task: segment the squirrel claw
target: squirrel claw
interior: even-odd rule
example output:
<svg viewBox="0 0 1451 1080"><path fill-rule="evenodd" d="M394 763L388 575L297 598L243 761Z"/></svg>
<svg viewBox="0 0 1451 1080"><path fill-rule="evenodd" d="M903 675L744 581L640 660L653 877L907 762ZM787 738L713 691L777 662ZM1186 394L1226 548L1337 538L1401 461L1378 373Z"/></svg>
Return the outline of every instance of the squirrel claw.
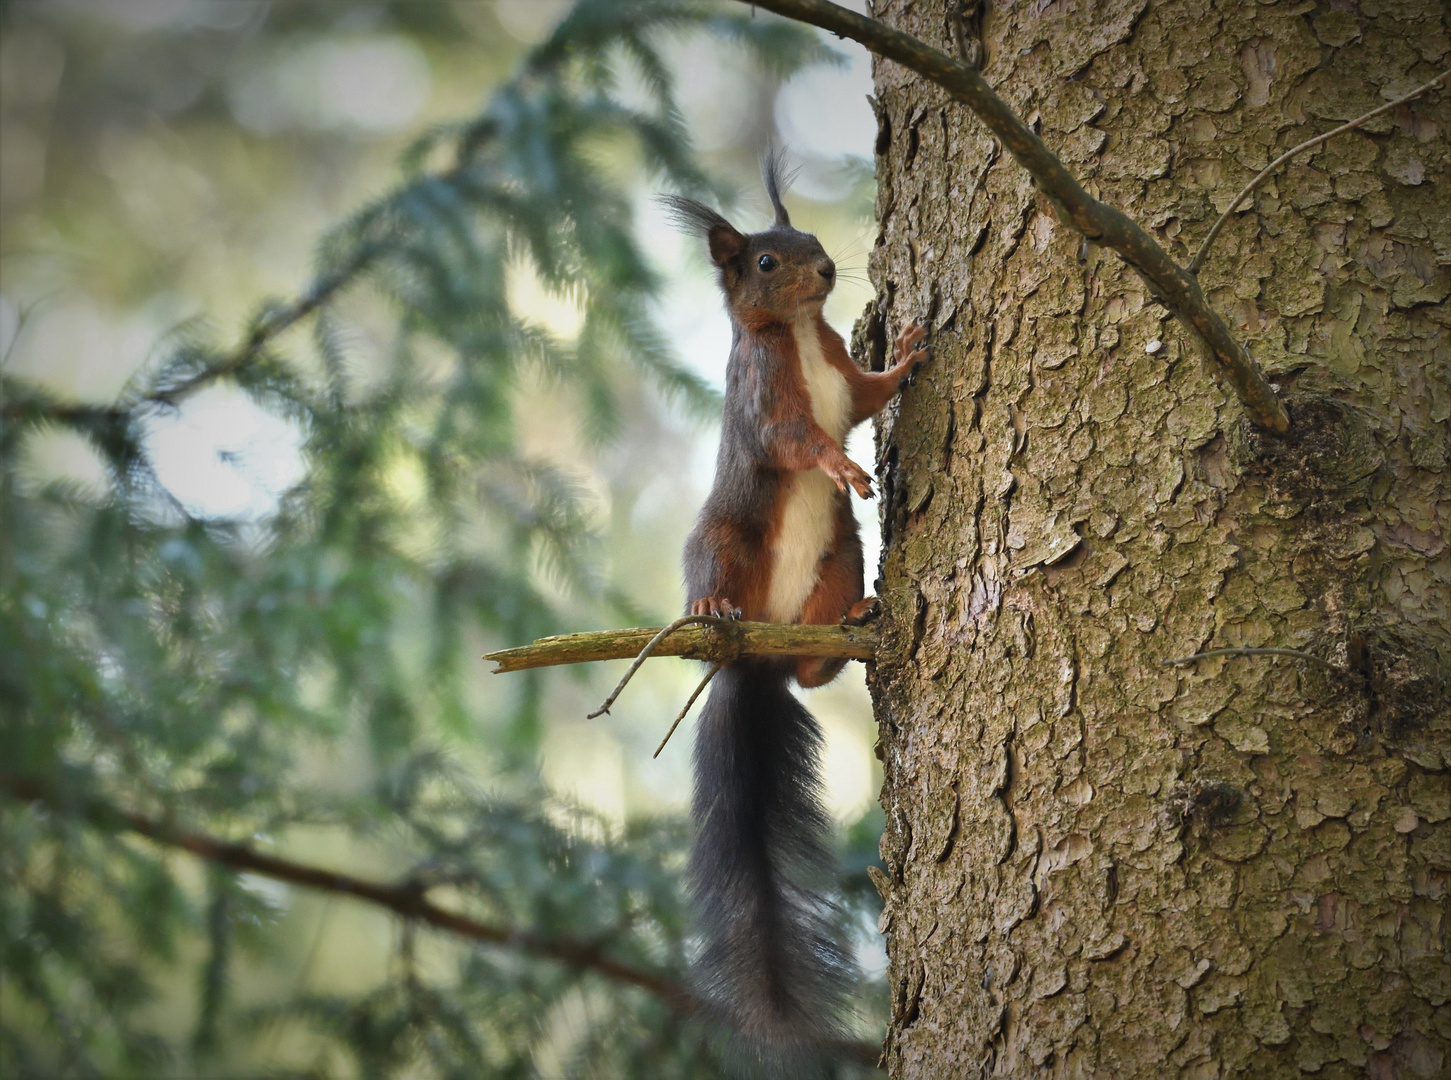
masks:
<svg viewBox="0 0 1451 1080"><path fill-rule="evenodd" d="M926 335L926 328L921 322L915 321L904 328L895 340L893 352L894 370L909 373L929 357L927 351L916 347Z"/></svg>
<svg viewBox="0 0 1451 1080"><path fill-rule="evenodd" d="M734 620L740 618L742 613L740 608L735 606L727 597L705 597L693 601L690 614L698 616L710 616Z"/></svg>
<svg viewBox="0 0 1451 1080"><path fill-rule="evenodd" d="M926 327L919 321L914 320L901 331L894 342L894 351L899 359L904 356L914 351L914 347L926 336Z"/></svg>
<svg viewBox="0 0 1451 1080"><path fill-rule="evenodd" d="M874 619L880 614L881 608L880 600L875 596L866 597L852 605L841 618L840 625L845 626L861 626Z"/></svg>
<svg viewBox="0 0 1451 1080"><path fill-rule="evenodd" d="M850 486L862 499L870 499L874 497L871 478L859 465L847 458L840 464L822 465L823 469L832 480L840 492L846 494Z"/></svg>

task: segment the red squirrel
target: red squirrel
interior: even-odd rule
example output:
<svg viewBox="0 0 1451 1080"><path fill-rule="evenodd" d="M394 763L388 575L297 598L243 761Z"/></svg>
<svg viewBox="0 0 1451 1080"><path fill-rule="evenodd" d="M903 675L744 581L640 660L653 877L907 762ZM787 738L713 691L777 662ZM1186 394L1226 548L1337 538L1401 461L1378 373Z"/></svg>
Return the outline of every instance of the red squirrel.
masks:
<svg viewBox="0 0 1451 1080"><path fill-rule="evenodd" d="M781 199L780 158L770 152L762 167L775 218L769 229L746 235L699 201L673 196L663 199L680 225L706 237L733 328L715 481L684 550L689 613L783 623L859 623L871 615L876 599L864 598L862 548L848 490L872 498L871 477L844 453L844 438L855 425L883 409L926 353L917 348L926 331L914 322L896 339L893 365L883 372L863 371L822 315L823 303L835 285L836 267L815 236L794 229ZM788 688L792 678L802 687L821 686L836 676L845 661L831 658L741 659L719 671L700 719L694 753L693 843L689 874L702 946L695 967L701 992L730 1024L763 1052L802 1050L840 1037L838 1013L852 963L830 916L830 819L821 797L819 725Z"/></svg>

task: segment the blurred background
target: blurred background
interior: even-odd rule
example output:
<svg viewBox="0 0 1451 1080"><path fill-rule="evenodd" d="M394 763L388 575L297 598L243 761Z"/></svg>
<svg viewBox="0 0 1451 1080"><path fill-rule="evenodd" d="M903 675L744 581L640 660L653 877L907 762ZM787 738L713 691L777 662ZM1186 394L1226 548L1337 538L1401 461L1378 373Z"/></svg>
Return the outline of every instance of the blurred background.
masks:
<svg viewBox="0 0 1451 1080"><path fill-rule="evenodd" d="M301 0L13 0L0 6L0 349L3 402L4 756L44 797L7 803L3 1075L451 1075L692 1075L746 1070L654 1006L619 1002L580 973L540 976L502 949L477 957L448 937L417 939L383 909L246 874L227 874L119 833L87 799L97 798L344 872L385 879L445 864L456 907L614 943L646 965L680 974L689 946L676 891L689 782L689 723L656 761L649 755L701 674L685 660L651 661L606 718L584 720L622 673L623 663L495 677L478 655L550 633L665 622L682 608L679 550L712 476L729 327L700 242L674 231L652 198L665 189L707 197L747 230L769 221L756 163L773 138L800 169L786 204L843 269L826 316L845 336L871 296L864 265L873 236L871 66L863 50L734 5L477 0L342 3ZM856 1027L877 1039L885 1006L869 864L881 829L874 727L859 664L807 701L825 727L828 802L841 826L848 905L866 978ZM417 1005L423 984L500 1024L444 1050ZM875 505L858 502L871 578L877 555ZM603 915L578 890L618 875ZM848 447L857 462L873 460L869 426ZM611 1042L625 1012L636 1033Z"/></svg>

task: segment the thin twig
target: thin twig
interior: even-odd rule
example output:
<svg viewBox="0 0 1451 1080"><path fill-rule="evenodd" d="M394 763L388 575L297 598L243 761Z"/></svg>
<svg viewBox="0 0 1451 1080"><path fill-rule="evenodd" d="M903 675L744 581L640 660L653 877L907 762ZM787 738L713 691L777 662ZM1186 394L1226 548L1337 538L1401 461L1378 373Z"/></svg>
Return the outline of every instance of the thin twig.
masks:
<svg viewBox="0 0 1451 1080"><path fill-rule="evenodd" d="M699 696L725 664L716 661L709 669L687 701L652 756L652 760L658 757Z"/></svg>
<svg viewBox="0 0 1451 1080"><path fill-rule="evenodd" d="M1196 335L1252 419L1259 426L1280 435L1289 430L1289 415L1259 368L1204 297L1196 277L1179 267L1163 248L1123 212L1090 196L1062 163L987 84L977 69L877 20L852 12L826 0L753 0L757 6L857 41L874 53L898 63L946 90L952 97L973 111L1031 175L1039 188L1056 205L1064 222L1099 245L1112 249L1144 277L1171 312Z"/></svg>
<svg viewBox="0 0 1451 1080"><path fill-rule="evenodd" d="M60 402L23 398L19 400L9 399L0 402L0 420L34 420L41 419L66 424L88 425L120 422L128 416L129 410L118 406L97 406L68 402Z"/></svg>
<svg viewBox="0 0 1451 1080"><path fill-rule="evenodd" d="M610 708L633 676L663 640L682 627L694 624L719 625L730 621L717 616L707 615L687 615L676 620L661 629L641 650L614 690L597 710L586 715L588 719L593 719L609 712Z"/></svg>
<svg viewBox="0 0 1451 1080"><path fill-rule="evenodd" d="M1205 262L1210 248L1220 232L1239 206L1271 173L1297 155L1338 135L1359 127L1370 120L1429 91L1451 76L1451 68L1418 88L1359 117L1329 131L1301 143L1273 160L1243 188L1214 224L1186 269L1190 274L1197 274Z"/></svg>
<svg viewBox="0 0 1451 1080"><path fill-rule="evenodd" d="M1307 652L1284 648L1266 647L1264 648L1226 648L1211 650L1179 658L1164 661L1162 666L1174 666L1188 664L1199 660L1222 656L1283 656L1312 661L1337 672L1345 673L1346 669Z"/></svg>

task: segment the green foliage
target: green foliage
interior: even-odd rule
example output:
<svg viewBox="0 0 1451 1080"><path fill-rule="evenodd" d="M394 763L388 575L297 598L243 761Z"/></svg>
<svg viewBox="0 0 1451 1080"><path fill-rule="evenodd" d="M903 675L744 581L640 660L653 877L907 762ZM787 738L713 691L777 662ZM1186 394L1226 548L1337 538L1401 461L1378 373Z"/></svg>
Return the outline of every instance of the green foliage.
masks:
<svg viewBox="0 0 1451 1080"><path fill-rule="evenodd" d="M189 329L109 405L62 401L20 377L0 381L0 860L3 864L0 1071L18 1078L288 1075L262 1049L290 1032L293 1064L308 1075L469 1077L734 1075L709 1024L655 991L623 983L598 961L684 987L688 923L679 886L685 832L678 821L637 821L620 830L557 801L532 776L538 680L490 721L466 695L482 634L517 642L566 629L557 596L611 597L592 561L590 519L568 475L519 451L512 394L529 365L578 394L597 440L615 430L619 371L634 368L686 407L711 408L711 391L673 359L644 314L659 285L636 241L625 185L602 165L601 147L627 145L659 184L700 194L713 188L688 149L659 40L664 32L705 32L746 45L765 68L782 75L832 55L801 29L730 6L662 0L581 0L469 122L429 133L404 154L404 181L323 239L313 288L293 304L264 306L239 346L224 348ZM262 851L289 837L329 835L365 858L362 879L406 881L416 894L513 936L480 944L400 918L396 955L386 978L358 995L284 989L265 1002L235 1000L236 965L270 963L299 945L285 936L287 898L222 860L199 866L176 850L183 834L243 841ZM301 431L306 475L263 521L195 517L158 482L147 450L150 427L201 389L228 383ZM26 480L23 457L36 435L61 429L85 438L110 471L104 491ZM520 261L583 311L578 338L564 341L516 313L505 284ZM350 305L390 312L387 368L361 378L347 351ZM158 1035L163 986L181 969L194 989L187 1039ZM477 744L491 742L486 793L443 748ZM638 105L616 91L626 65L648 92ZM850 905L867 909L863 858L855 859ZM279 5L284 18L307 18L307 5Z"/></svg>

